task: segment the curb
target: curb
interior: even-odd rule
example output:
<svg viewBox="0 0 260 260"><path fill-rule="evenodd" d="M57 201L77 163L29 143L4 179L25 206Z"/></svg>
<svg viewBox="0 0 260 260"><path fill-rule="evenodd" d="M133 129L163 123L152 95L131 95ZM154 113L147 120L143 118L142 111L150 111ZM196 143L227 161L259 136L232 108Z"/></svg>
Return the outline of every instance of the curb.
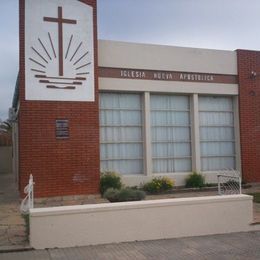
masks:
<svg viewBox="0 0 260 260"><path fill-rule="evenodd" d="M32 247L28 246L23 247L15 246L8 246L4 247L0 247L0 254L5 253L10 253L19 252L30 251L35 250Z"/></svg>

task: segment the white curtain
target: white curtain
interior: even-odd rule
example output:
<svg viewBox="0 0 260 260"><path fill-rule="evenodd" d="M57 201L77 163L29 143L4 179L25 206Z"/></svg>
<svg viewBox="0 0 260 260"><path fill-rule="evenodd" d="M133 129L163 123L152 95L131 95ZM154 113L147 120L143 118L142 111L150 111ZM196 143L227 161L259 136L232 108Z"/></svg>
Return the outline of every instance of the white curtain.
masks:
<svg viewBox="0 0 260 260"><path fill-rule="evenodd" d="M142 107L141 96L137 94L104 93L100 93L100 98L100 137L101 147L100 145L101 153L101 170L111 171L115 171L121 174L139 174L143 173L143 147L142 124Z"/></svg>
<svg viewBox="0 0 260 260"><path fill-rule="evenodd" d="M199 107L200 129L200 138L201 160L201 167L203 171L218 170L229 168L235 168L235 153L234 128L233 101L231 97L205 97L201 96L199 99Z"/></svg>
<svg viewBox="0 0 260 260"><path fill-rule="evenodd" d="M191 148L190 125L190 110L189 97L185 96L163 95L151 95L151 130L152 134L151 138L152 144L152 155L153 171L154 173L167 172L182 172L191 171Z"/></svg>

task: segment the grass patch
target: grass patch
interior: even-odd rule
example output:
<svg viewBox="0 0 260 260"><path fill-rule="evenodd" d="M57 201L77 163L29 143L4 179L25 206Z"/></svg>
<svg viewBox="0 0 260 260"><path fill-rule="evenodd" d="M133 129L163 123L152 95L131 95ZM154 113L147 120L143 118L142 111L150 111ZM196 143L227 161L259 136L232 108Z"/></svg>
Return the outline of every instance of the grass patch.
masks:
<svg viewBox="0 0 260 260"><path fill-rule="evenodd" d="M253 202L258 203L260 203L260 192L255 192L257 193L251 193L247 194L253 196Z"/></svg>
<svg viewBox="0 0 260 260"><path fill-rule="evenodd" d="M30 228L30 223L29 214L22 214L22 218L23 217L25 222L26 232L27 240L29 240Z"/></svg>

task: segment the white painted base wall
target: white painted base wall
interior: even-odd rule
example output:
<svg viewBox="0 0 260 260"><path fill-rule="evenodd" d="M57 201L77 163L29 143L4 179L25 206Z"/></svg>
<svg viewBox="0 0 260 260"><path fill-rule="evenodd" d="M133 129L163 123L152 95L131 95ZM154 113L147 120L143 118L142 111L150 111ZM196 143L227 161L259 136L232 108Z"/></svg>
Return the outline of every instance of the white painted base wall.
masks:
<svg viewBox="0 0 260 260"><path fill-rule="evenodd" d="M137 175L121 175L122 181L126 186L139 186L145 183L150 181L154 178L159 177L167 177L171 178L174 182L174 186L184 186L185 184L185 179L192 173L190 172L183 172L181 173L164 173L148 175L141 175L143 174ZM220 172L202 172L204 173L200 173L205 177L205 183L216 183L218 182L217 175Z"/></svg>
<svg viewBox="0 0 260 260"><path fill-rule="evenodd" d="M187 198L157 200L134 202L114 203L46 208L30 209L30 242L32 247L36 249L63 247L69 247L132 241L136 241L182 237L245 231L251 230L249 225L252 221L252 197L247 195L233 195L229 196L218 196Z"/></svg>

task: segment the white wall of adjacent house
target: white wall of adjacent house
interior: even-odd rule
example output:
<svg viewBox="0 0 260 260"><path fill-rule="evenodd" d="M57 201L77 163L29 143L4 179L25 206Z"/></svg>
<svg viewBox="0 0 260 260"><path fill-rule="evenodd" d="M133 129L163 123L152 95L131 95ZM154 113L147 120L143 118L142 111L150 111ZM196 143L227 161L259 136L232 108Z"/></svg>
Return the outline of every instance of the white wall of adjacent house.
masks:
<svg viewBox="0 0 260 260"><path fill-rule="evenodd" d="M177 186L183 185L188 174L193 171L202 172L208 183L217 183L217 172L225 168L233 168L240 171L239 115L238 98L238 83L218 83L212 82L157 80L130 78L101 77L99 77L100 101L101 149L101 170L113 170L122 174L123 181L128 185L138 185L155 177L166 176L172 178ZM237 75L237 61L236 52L215 50L142 44L107 41L100 40L98 45L99 57L99 67L142 70L168 71L225 75Z"/></svg>

